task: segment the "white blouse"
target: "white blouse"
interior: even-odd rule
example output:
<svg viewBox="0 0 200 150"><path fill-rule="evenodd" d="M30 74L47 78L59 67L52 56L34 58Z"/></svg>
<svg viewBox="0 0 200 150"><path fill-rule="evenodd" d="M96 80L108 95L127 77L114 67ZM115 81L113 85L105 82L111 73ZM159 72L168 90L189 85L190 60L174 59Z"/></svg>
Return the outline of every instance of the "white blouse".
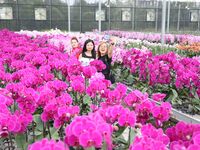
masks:
<svg viewBox="0 0 200 150"><path fill-rule="evenodd" d="M81 62L82 66L87 66L91 63L90 62L94 60L94 58L88 58L82 57L78 60Z"/></svg>

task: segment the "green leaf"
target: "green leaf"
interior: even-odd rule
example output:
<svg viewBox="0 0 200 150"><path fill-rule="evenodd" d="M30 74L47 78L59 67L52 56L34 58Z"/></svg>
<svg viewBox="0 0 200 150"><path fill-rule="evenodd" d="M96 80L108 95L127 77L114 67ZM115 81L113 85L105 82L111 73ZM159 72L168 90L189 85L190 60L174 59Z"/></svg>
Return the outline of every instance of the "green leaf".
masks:
<svg viewBox="0 0 200 150"><path fill-rule="evenodd" d="M69 150L76 150L74 147L71 146L70 145Z"/></svg>
<svg viewBox="0 0 200 150"><path fill-rule="evenodd" d="M71 146L70 145L69 150L76 150L74 147Z"/></svg>
<svg viewBox="0 0 200 150"><path fill-rule="evenodd" d="M200 100L195 98L192 99L192 104L196 104L196 105L200 104Z"/></svg>
<svg viewBox="0 0 200 150"><path fill-rule="evenodd" d="M179 105L182 105L182 103L183 105L182 100L178 99L177 102Z"/></svg>
<svg viewBox="0 0 200 150"><path fill-rule="evenodd" d="M36 114L35 116L34 114L34 121L36 124L36 131L43 131L43 123L41 119L41 115L40 114Z"/></svg>
<svg viewBox="0 0 200 150"><path fill-rule="evenodd" d="M86 150L95 150L95 147L89 147L91 148L86 148Z"/></svg>
<svg viewBox="0 0 200 150"><path fill-rule="evenodd" d="M91 97L86 94L83 98L83 103L86 104L90 104L91 102Z"/></svg>
<svg viewBox="0 0 200 150"><path fill-rule="evenodd" d="M172 101L176 101L177 97L178 99L178 94L176 90L172 89L171 89L173 94L172 97Z"/></svg>
<svg viewBox="0 0 200 150"><path fill-rule="evenodd" d="M42 135L42 132L40 131L35 131L34 134L36 136ZM31 132L30 135L33 136L33 132Z"/></svg>
<svg viewBox="0 0 200 150"><path fill-rule="evenodd" d="M115 137L119 137L121 135L123 135L121 134L125 131L126 127L120 127L118 131L115 133Z"/></svg>
<svg viewBox="0 0 200 150"><path fill-rule="evenodd" d="M133 83L134 81L134 79L132 75L129 75L127 78L127 82L129 83Z"/></svg>
<svg viewBox="0 0 200 150"><path fill-rule="evenodd" d="M103 150L107 150L107 145L105 141L104 141L101 149Z"/></svg>
<svg viewBox="0 0 200 150"><path fill-rule="evenodd" d="M196 106L193 106L199 111L200 111L200 107Z"/></svg>
<svg viewBox="0 0 200 150"><path fill-rule="evenodd" d="M60 139L59 138L58 130L60 129L56 129L53 127L51 127L50 130L52 138L53 139L58 140L56 139Z"/></svg>
<svg viewBox="0 0 200 150"><path fill-rule="evenodd" d="M145 87L144 89L143 87L142 93L143 93L147 92L148 88L149 87Z"/></svg>
<svg viewBox="0 0 200 150"><path fill-rule="evenodd" d="M28 146L28 143L26 143L26 134L17 134L15 138L17 146L17 148L22 150L26 150Z"/></svg>
<svg viewBox="0 0 200 150"><path fill-rule="evenodd" d="M178 97L178 94L176 90L172 89L173 94L175 98Z"/></svg>
<svg viewBox="0 0 200 150"><path fill-rule="evenodd" d="M194 95L195 99L199 100L200 99L197 93L198 92L194 92ZM199 102L200 104L200 101Z"/></svg>
<svg viewBox="0 0 200 150"><path fill-rule="evenodd" d="M62 72L60 70L57 75L58 75L58 79L62 80L63 78Z"/></svg>
<svg viewBox="0 0 200 150"><path fill-rule="evenodd" d="M175 106L176 102L172 100L173 95L171 93L167 99L168 103L170 100L173 106L174 104Z"/></svg>
<svg viewBox="0 0 200 150"><path fill-rule="evenodd" d="M36 141L39 140L41 140L43 137L43 123L41 119L41 115L40 114L36 114L32 117L34 117L34 121L36 125L34 135L35 135ZM32 135L33 134L31 131L30 135Z"/></svg>
<svg viewBox="0 0 200 150"><path fill-rule="evenodd" d="M55 70L57 69L53 69L53 73L56 78L57 71Z"/></svg>
<svg viewBox="0 0 200 150"><path fill-rule="evenodd" d="M130 132L129 130L130 135L130 139L129 140L130 144L131 144L136 136L136 133L133 128L130 128Z"/></svg>
<svg viewBox="0 0 200 150"><path fill-rule="evenodd" d="M36 141L38 141L42 139L43 139L43 134L39 134L41 135L36 135L35 138ZM41 131L41 133L42 133L42 132Z"/></svg>
<svg viewBox="0 0 200 150"><path fill-rule="evenodd" d="M125 145L127 145L127 141L121 136L119 137L114 139L115 142L117 143L121 143Z"/></svg>

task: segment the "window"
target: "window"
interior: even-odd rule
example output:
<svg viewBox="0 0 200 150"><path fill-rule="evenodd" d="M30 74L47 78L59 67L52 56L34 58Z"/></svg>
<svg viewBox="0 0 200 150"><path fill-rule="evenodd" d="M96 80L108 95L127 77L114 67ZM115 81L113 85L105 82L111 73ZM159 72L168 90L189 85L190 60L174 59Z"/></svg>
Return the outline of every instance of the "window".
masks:
<svg viewBox="0 0 200 150"><path fill-rule="evenodd" d="M191 10L190 13L190 21L193 22L197 22L198 20L198 11L196 10Z"/></svg>
<svg viewBox="0 0 200 150"><path fill-rule="evenodd" d="M131 21L131 11L128 7L127 9L123 9L122 12L122 21Z"/></svg>
<svg viewBox="0 0 200 150"><path fill-rule="evenodd" d="M148 11L147 9L146 20L149 21L155 21L155 10L153 9L149 9Z"/></svg>
<svg viewBox="0 0 200 150"><path fill-rule="evenodd" d="M47 18L46 12L46 8L35 8L35 20L46 20Z"/></svg>
<svg viewBox="0 0 200 150"><path fill-rule="evenodd" d="M95 19L97 22L100 18L101 16L101 21L105 21L106 19L105 14L105 10L101 10L101 11L100 13L98 9L96 9L95 18Z"/></svg>
<svg viewBox="0 0 200 150"><path fill-rule="evenodd" d="M0 7L0 19L4 19L9 20L13 19L13 12L12 7Z"/></svg>

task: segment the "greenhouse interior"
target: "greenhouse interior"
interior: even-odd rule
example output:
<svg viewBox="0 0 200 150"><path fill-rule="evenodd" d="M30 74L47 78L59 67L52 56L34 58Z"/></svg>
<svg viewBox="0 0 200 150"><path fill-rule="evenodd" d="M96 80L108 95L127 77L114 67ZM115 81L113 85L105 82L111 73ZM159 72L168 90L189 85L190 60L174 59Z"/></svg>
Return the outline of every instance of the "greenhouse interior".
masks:
<svg viewBox="0 0 200 150"><path fill-rule="evenodd" d="M156 150L200 150L200 0L0 0L0 150Z"/></svg>

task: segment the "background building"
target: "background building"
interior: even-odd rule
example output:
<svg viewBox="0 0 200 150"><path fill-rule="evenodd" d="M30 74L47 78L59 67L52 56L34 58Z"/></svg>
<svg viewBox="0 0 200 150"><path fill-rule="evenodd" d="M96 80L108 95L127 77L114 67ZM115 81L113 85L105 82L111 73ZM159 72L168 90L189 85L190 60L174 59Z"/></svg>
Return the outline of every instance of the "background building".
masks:
<svg viewBox="0 0 200 150"><path fill-rule="evenodd" d="M68 30L68 17L69 19L68 11L70 14L70 30L73 31L82 31L80 32L90 31L94 29L98 29L98 17L100 16L98 10L98 1L92 0L0 0L0 28L7 28L11 30L48 30L52 28L58 28L62 30ZM162 1L158 0L101 0L101 21L101 31L115 29L124 30L147 31L156 32L160 32L161 28L162 12ZM166 26L169 19L169 25L168 28L169 32L175 32L179 31L184 32L200 32L200 2L194 1L184 0L186 1L170 1L172 2L167 1L167 10L166 15L170 18L166 18ZM68 3L70 6L70 12L69 10Z"/></svg>

